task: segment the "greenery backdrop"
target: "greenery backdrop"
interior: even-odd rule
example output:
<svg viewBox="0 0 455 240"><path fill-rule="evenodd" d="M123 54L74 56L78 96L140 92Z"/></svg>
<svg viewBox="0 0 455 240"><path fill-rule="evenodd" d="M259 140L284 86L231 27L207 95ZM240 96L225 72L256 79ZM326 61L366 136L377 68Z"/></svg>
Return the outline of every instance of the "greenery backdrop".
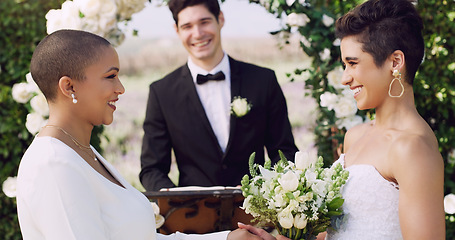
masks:
<svg viewBox="0 0 455 240"><path fill-rule="evenodd" d="M21 156L33 138L24 127L29 106L15 102L11 96L11 88L14 83L23 82L28 71L30 59L35 46L46 34L45 15L49 9L59 8L64 0L1 0L0 5L0 156L0 184L9 176L15 176ZM425 24L424 34L426 45L425 60L420 69L415 82L416 105L420 113L435 131L445 163L445 193L455 192L455 184L451 178L454 174L454 159L449 159L449 153L455 146L455 81L449 81L455 79L455 60L453 55L455 44L454 34L455 1L425 0L417 5ZM306 37L301 41L302 50L312 58L312 67L307 69L298 69L289 77L294 78L308 76L306 88L311 89L313 96L320 105L320 97L325 91L336 92L328 82L327 74L340 64L338 46L334 45L333 25L326 26L321 19L324 14L335 19L359 2L354 0L321 0L305 1L312 6L299 4L299 1L269 0L260 0L261 4L269 11L279 17L293 13L306 13L310 21L304 26L296 27L286 26L275 34L283 36L285 40L287 35L282 33L299 33ZM315 131L317 137L316 142L319 152L329 162L333 161L336 151L337 142L342 142L345 129L339 127L333 111L319 105L319 114ZM0 191L0 236L4 239L21 239L16 215L15 199L7 197ZM455 224L452 216L447 216L447 239L455 238ZM319 54L329 48L330 58L325 59ZM373 112L358 112L357 115L364 117L372 116ZM98 146L100 134L95 134L93 145Z"/></svg>

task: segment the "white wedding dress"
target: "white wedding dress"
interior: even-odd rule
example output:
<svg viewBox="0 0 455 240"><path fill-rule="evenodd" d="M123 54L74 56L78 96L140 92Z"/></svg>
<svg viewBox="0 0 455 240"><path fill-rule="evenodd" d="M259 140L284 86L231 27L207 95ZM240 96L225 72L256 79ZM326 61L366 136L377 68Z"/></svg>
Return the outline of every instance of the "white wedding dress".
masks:
<svg viewBox="0 0 455 240"><path fill-rule="evenodd" d="M383 178L373 165L362 164L349 166L345 169L350 173L349 178L342 190L342 194L345 201L343 205L343 209L345 217L336 229L328 229L327 240L395 240L402 239L398 213L399 191L398 185ZM340 163L344 168L344 155L341 155L339 159L333 164Z"/></svg>

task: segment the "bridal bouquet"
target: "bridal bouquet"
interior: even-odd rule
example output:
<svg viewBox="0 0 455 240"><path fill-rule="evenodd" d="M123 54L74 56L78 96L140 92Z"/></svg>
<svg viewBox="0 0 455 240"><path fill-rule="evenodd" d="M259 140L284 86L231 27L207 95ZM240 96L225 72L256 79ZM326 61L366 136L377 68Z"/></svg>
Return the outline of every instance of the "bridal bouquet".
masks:
<svg viewBox="0 0 455 240"><path fill-rule="evenodd" d="M295 156L295 163L288 161L280 150L281 160L272 168L270 159L262 166L254 163L255 153L251 155L249 162L251 178L247 175L243 176L241 188L245 197L242 209L253 216L256 221L273 224L280 234L292 239L316 239L317 235L339 220L342 214L342 205L344 201L340 193L340 189L345 183L349 175L348 171L344 170L340 164L335 164L329 168L323 168L323 157L313 158L306 152L297 152Z"/></svg>

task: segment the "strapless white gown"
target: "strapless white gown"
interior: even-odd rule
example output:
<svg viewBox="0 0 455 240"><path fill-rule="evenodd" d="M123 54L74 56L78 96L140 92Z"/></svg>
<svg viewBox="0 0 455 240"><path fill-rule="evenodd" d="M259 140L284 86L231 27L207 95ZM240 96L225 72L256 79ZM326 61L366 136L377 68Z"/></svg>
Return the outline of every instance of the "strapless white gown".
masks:
<svg viewBox="0 0 455 240"><path fill-rule="evenodd" d="M373 165L362 164L349 166L347 169L350 174L349 178L342 190L342 194L345 201L343 205L343 210L346 216L336 230L328 230L326 240L395 240L402 239L398 213L399 191L398 185L383 178ZM340 163L344 168L344 155L341 155L339 159L333 164Z"/></svg>

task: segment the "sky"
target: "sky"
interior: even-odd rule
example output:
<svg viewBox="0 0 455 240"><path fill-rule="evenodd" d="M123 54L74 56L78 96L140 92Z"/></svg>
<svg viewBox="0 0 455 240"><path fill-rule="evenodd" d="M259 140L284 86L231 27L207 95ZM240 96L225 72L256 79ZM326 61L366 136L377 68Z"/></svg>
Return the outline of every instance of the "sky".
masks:
<svg viewBox="0 0 455 240"><path fill-rule="evenodd" d="M227 0L220 6L225 16L225 24L222 30L222 35L225 37L254 37L269 36L269 32L280 29L280 21L273 15L265 10L266 9L258 4L249 3L248 0ZM132 20L128 24L128 28L139 30L139 38L177 37L173 27L174 23L171 13L167 6L158 7L154 5L152 0L152 4L148 3L146 8L140 12L133 15Z"/></svg>

